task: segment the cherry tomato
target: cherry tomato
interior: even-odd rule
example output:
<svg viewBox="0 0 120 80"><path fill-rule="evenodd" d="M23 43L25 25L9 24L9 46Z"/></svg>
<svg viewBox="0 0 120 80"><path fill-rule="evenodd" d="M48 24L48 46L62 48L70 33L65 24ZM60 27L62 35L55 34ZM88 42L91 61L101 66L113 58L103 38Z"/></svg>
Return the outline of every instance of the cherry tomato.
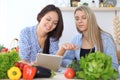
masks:
<svg viewBox="0 0 120 80"><path fill-rule="evenodd" d="M14 62L14 66L19 67L20 63L19 65L19 62Z"/></svg>
<svg viewBox="0 0 120 80"><path fill-rule="evenodd" d="M66 68L65 73L64 71L64 76L69 79L70 79L74 78L75 74L75 71L71 68Z"/></svg>

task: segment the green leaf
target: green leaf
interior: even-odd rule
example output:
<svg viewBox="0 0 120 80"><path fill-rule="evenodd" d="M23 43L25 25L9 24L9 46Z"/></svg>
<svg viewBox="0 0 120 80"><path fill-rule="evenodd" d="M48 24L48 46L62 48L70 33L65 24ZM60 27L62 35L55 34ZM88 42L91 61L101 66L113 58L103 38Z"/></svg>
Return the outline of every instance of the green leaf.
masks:
<svg viewBox="0 0 120 80"><path fill-rule="evenodd" d="M76 78L79 79L84 79L85 78L84 73L83 71L77 71L76 74Z"/></svg>
<svg viewBox="0 0 120 80"><path fill-rule="evenodd" d="M11 67L13 66L14 62L21 60L20 59L19 54L16 52L5 52L7 53L2 54L4 53L0 53L0 79L7 79L8 78L7 74L7 70Z"/></svg>
<svg viewBox="0 0 120 80"><path fill-rule="evenodd" d="M95 53L90 53L86 56L85 57L81 57L81 58L77 63L73 62L70 64L72 67L72 68L76 68L76 64L77 65L76 76L77 79L81 79L81 78L85 80L102 80L117 79L118 77L118 71L115 70L112 65L112 58L108 55L104 54L106 53L98 52L93 52Z"/></svg>
<svg viewBox="0 0 120 80"><path fill-rule="evenodd" d="M5 48L4 45L0 44L0 53L2 49Z"/></svg>

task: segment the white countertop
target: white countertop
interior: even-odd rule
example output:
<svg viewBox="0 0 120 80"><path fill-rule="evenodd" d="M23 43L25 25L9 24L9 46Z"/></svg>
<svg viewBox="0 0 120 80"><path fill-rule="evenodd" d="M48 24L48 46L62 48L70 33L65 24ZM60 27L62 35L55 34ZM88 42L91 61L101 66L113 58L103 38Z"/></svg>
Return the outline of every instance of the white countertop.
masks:
<svg viewBox="0 0 120 80"><path fill-rule="evenodd" d="M63 73L56 73L56 75L54 77L50 78L45 78L33 79L36 80L67 80L69 79L65 78Z"/></svg>

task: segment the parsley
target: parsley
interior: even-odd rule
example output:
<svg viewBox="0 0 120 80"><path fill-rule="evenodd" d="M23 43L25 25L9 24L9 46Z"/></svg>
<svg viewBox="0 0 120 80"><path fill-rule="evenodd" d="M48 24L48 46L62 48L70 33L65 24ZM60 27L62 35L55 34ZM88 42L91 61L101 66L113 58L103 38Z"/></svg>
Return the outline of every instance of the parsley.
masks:
<svg viewBox="0 0 120 80"><path fill-rule="evenodd" d="M13 51L8 52L4 53L0 53L0 79L7 79L8 78L7 74L7 70L15 64L13 63L20 60L20 58L18 52L17 52L13 50Z"/></svg>

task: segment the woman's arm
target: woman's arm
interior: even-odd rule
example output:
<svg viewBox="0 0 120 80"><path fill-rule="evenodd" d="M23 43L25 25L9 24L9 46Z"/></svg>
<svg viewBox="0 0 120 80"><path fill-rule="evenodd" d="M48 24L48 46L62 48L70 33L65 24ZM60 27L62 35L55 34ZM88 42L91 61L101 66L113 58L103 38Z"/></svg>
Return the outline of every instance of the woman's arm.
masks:
<svg viewBox="0 0 120 80"><path fill-rule="evenodd" d="M105 38L103 41L103 43L104 53L105 53L110 56L111 56L112 60L112 64L115 69L118 70L118 65L117 52L116 46L112 37L113 36L109 36L109 38Z"/></svg>
<svg viewBox="0 0 120 80"><path fill-rule="evenodd" d="M29 60L30 49L29 42L30 38L28 32L25 30L28 28L26 28L22 30L20 34L19 45L19 53L21 60L22 60L26 62L30 61Z"/></svg>

